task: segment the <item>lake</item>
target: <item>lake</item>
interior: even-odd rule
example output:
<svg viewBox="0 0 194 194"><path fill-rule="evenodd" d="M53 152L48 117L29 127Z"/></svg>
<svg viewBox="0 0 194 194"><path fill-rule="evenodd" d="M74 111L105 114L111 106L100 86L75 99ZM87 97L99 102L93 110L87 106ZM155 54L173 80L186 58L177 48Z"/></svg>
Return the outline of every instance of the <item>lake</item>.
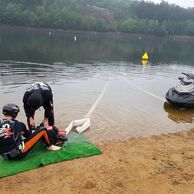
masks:
<svg viewBox="0 0 194 194"><path fill-rule="evenodd" d="M149 36L112 33L86 33L66 32L58 30L42 30L27 28L0 28L0 89L1 93L0 108L7 103L14 103L19 104L21 111L17 119L26 122L22 101L23 95L27 87L34 82L39 81L45 81L49 83L53 91L54 99L56 125L64 129L72 120L83 118L86 116L91 118L91 128L84 133L93 141L96 142L117 139L125 139L130 137L147 136L179 131L191 129L194 125L194 109L179 110L171 106L165 102L165 95L168 89L176 84L178 76L183 72L194 73L193 68L194 57L193 53L194 47L194 39L190 38L175 38L177 37L160 38ZM141 57L146 51L150 59L146 65L142 65ZM44 110L41 108L36 114L36 121L40 123L43 116ZM77 41L73 40L76 35Z"/></svg>

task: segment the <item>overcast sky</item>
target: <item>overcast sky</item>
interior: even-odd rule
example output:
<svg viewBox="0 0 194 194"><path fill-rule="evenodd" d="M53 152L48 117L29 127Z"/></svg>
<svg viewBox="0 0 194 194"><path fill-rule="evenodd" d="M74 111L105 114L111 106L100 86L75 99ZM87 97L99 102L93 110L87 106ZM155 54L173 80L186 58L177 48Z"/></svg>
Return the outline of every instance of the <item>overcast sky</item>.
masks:
<svg viewBox="0 0 194 194"><path fill-rule="evenodd" d="M194 7L194 0L164 0L170 4L174 4L178 5L182 7L188 8L189 7ZM156 3L160 3L162 1L160 0L150 0Z"/></svg>

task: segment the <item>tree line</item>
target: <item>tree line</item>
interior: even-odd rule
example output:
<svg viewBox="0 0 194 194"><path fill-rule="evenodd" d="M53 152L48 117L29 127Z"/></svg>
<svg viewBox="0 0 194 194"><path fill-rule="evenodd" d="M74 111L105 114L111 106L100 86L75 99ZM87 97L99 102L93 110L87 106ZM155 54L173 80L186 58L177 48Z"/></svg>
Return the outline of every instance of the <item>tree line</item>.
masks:
<svg viewBox="0 0 194 194"><path fill-rule="evenodd" d="M194 35L194 9L190 8L186 9L176 5L166 3L168 2L163 1L159 4L144 1L124 0L53 0L0 0L0 24L17 25L22 26L41 27L58 28L66 30L76 30L99 31L105 32L108 31L116 31L132 33L136 33L155 34L160 36L173 35Z"/></svg>

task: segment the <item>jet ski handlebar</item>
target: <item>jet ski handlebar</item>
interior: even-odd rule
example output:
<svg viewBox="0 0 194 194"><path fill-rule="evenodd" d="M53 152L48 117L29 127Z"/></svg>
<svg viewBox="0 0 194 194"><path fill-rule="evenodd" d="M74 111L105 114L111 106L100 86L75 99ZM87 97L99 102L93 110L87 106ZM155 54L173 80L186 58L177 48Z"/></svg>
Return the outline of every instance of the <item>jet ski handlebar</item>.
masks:
<svg viewBox="0 0 194 194"><path fill-rule="evenodd" d="M194 79L194 74L184 73L185 72L181 73L186 76L186 77L190 79ZM181 77L180 76L180 78L181 78Z"/></svg>

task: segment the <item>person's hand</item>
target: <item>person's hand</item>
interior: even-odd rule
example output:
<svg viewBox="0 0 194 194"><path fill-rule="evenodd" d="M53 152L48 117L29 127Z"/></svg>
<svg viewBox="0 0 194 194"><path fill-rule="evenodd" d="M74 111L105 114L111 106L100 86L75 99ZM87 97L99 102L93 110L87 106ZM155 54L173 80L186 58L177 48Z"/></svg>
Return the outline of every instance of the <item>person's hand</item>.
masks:
<svg viewBox="0 0 194 194"><path fill-rule="evenodd" d="M44 118L43 123L45 128L48 128L49 126L48 118Z"/></svg>
<svg viewBox="0 0 194 194"><path fill-rule="evenodd" d="M31 127L31 128L35 128L35 122L33 118L31 116L29 119L29 123Z"/></svg>

